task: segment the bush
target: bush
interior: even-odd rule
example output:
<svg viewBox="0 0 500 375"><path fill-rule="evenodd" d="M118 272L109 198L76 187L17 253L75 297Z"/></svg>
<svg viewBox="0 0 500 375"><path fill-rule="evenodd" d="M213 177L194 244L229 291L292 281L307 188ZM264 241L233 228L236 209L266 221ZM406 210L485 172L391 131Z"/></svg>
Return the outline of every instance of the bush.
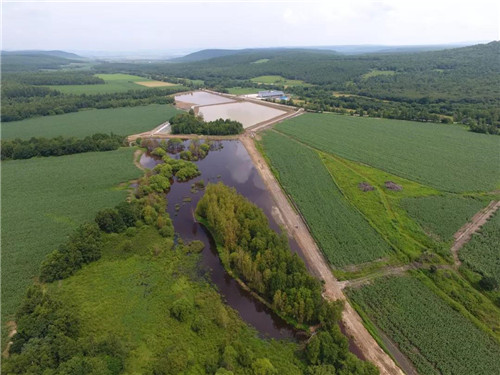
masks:
<svg viewBox="0 0 500 375"><path fill-rule="evenodd" d="M185 322L188 319L192 312L193 308L192 304L185 298L181 298L175 301L170 309L170 315L176 319L181 322Z"/></svg>
<svg viewBox="0 0 500 375"><path fill-rule="evenodd" d="M59 248L48 255L41 265L40 278L42 282L50 282L68 277L85 264L98 260L101 256L102 243L101 234L98 227L94 224L88 223L81 226L71 235L68 242L60 246Z"/></svg>
<svg viewBox="0 0 500 375"><path fill-rule="evenodd" d="M498 281L493 277L488 276L484 276L479 282L479 286L482 287L480 288L486 291L490 291L494 290L498 288Z"/></svg>
<svg viewBox="0 0 500 375"><path fill-rule="evenodd" d="M100 211L97 214L95 220L101 230L108 233L117 233L121 232L127 228L122 218L117 209L108 208Z"/></svg>

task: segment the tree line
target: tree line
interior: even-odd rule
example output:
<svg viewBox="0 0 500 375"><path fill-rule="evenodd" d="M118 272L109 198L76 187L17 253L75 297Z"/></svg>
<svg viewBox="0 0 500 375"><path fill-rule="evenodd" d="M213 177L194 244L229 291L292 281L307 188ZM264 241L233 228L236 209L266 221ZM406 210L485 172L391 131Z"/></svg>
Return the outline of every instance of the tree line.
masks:
<svg viewBox="0 0 500 375"><path fill-rule="evenodd" d="M243 125L239 122L231 120L218 119L214 121L205 122L201 116L195 116L194 111L190 110L190 113L183 113L176 115L169 120L171 127L172 134L189 134L212 135L231 135L243 133Z"/></svg>
<svg viewBox="0 0 500 375"><path fill-rule="evenodd" d="M112 133L110 134L97 133L79 140L74 137L65 137L61 136L49 139L42 137L33 137L28 140L15 139L11 140L1 140L1 160L22 159L28 159L34 157L60 156L81 153L99 151L108 151L115 150L124 145L125 137L116 135Z"/></svg>
<svg viewBox="0 0 500 375"><path fill-rule="evenodd" d="M126 92L102 94L86 95L63 94L57 91L43 87L29 86L22 84L9 84L2 88L2 106L1 121L5 122L16 121L38 116L58 115L66 113L77 112L82 109L94 108L98 109L136 106L152 104L172 104L175 100L170 95L183 90L183 88L160 88L136 90L131 90Z"/></svg>

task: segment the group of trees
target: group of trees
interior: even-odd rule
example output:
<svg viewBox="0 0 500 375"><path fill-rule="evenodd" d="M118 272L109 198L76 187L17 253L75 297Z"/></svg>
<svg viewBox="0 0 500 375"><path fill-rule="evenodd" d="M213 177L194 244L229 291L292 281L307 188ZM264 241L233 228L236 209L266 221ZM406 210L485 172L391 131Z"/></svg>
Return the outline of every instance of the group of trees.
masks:
<svg viewBox="0 0 500 375"><path fill-rule="evenodd" d="M221 245L221 256L226 266L260 295L270 302L280 314L300 324L314 325L322 322L329 326L339 318L340 306L329 304L323 300L321 283L307 272L304 262L295 254L290 251L286 236L277 234L269 228L268 220L262 210L232 189L220 183L208 185L205 194L198 204L196 213L206 224L214 236L217 243Z"/></svg>
<svg viewBox="0 0 500 375"><path fill-rule="evenodd" d="M204 195L197 205L196 214L209 229L218 245L219 254L226 268L243 281L253 290L272 304L274 310L289 320L302 325L320 325L319 331L310 340L307 346L306 355L309 365L307 374L378 374L378 371L372 364L360 361L349 352L347 340L340 332L337 323L340 318L342 304L325 301L322 297L322 284L309 274L303 261L290 250L286 236L277 234L269 228L268 220L262 210L237 193L235 189L219 183L208 185Z"/></svg>
<svg viewBox="0 0 500 375"><path fill-rule="evenodd" d="M92 71L48 71L44 72L34 72L12 73L7 73L2 77L4 80L18 82L23 84L39 86L46 85L79 85L100 84L104 84L105 82L102 78L96 77Z"/></svg>
<svg viewBox="0 0 500 375"><path fill-rule="evenodd" d="M49 139L42 137L38 138L34 137L28 140L24 140L18 139L1 141L1 160L18 159L28 159L34 157L58 156L97 151L108 151L115 150L124 145L124 137L112 134L95 133L97 134L80 139L73 137L66 138L61 136Z"/></svg>
<svg viewBox="0 0 500 375"><path fill-rule="evenodd" d="M244 129L241 123L236 121L219 119L214 121L205 122L202 117L195 116L193 110L188 113L184 113L176 115L169 120L171 125L172 133L175 134L190 134L213 135L233 135L242 133Z"/></svg>
<svg viewBox="0 0 500 375"><path fill-rule="evenodd" d="M125 353L123 345L114 337L108 336L103 339L96 341L88 337L84 338L80 337L80 327L79 322L71 308L53 297L40 285L33 285L28 290L23 302L16 315L17 333L13 336L9 359L2 360L2 373L9 374L51 374L55 375L78 374L103 374L116 375L122 372Z"/></svg>
<svg viewBox="0 0 500 375"><path fill-rule="evenodd" d="M22 120L30 117L53 115L76 112L82 109L93 108L99 109L108 108L127 107L154 104L170 104L174 102L174 98L169 96L181 90L180 88L161 88L134 90L130 90L126 92L102 94L88 95L63 94L57 91L51 89L33 86L29 86L17 84L13 85L8 84L6 88L2 87L2 106L1 121L5 122Z"/></svg>

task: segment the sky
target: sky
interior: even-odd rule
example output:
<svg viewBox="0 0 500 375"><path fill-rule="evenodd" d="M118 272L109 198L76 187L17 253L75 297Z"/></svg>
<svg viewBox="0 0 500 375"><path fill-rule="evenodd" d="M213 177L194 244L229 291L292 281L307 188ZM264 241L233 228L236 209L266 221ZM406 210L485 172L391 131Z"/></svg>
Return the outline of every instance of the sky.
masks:
<svg viewBox="0 0 500 375"><path fill-rule="evenodd" d="M170 52L182 50L191 51L208 48L245 48L289 46L358 45L409 45L440 44L500 40L500 2L493 0L400 0L252 1L138 1L31 1L2 0L2 50L32 49L78 51L141 51L150 50Z"/></svg>

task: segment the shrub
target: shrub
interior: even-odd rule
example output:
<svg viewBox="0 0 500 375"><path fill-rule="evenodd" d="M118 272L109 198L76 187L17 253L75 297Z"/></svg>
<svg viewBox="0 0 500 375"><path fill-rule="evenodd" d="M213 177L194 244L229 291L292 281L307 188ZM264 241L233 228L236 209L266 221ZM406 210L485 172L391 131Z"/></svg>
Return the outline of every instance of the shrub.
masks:
<svg viewBox="0 0 500 375"><path fill-rule="evenodd" d="M108 233L117 233L121 232L125 230L126 226L122 218L117 209L108 208L100 211L97 214L95 220L101 230Z"/></svg>

